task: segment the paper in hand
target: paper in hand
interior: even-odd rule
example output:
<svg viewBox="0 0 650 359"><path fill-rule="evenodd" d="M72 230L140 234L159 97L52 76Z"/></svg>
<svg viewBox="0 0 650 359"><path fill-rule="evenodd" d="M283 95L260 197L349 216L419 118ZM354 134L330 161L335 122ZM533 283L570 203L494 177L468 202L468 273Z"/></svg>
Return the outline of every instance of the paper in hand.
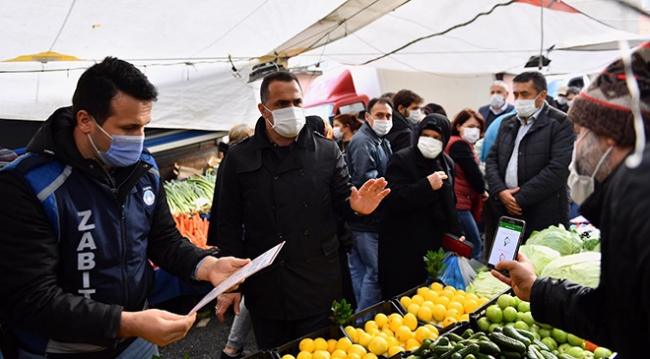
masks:
<svg viewBox="0 0 650 359"><path fill-rule="evenodd" d="M272 263L285 243L284 241L265 252L243 267L238 270L208 293L187 315L190 315L196 312L219 295L225 292L229 289L238 284L246 278L268 266Z"/></svg>

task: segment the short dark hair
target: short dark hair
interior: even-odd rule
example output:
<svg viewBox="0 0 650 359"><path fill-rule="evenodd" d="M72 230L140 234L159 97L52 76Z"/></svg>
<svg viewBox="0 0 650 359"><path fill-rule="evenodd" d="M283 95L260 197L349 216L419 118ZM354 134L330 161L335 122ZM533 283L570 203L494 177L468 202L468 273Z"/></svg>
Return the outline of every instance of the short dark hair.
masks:
<svg viewBox="0 0 650 359"><path fill-rule="evenodd" d="M261 85L260 91L260 95L261 103L265 104L270 94L269 89L270 84L275 81L285 82L289 82L294 81L298 84L299 88L302 90L299 82L297 78L294 74L287 71L278 71L265 76Z"/></svg>
<svg viewBox="0 0 650 359"><path fill-rule="evenodd" d="M392 99L395 94L394 92L387 92L385 93L384 93L379 97L382 98L388 99L392 101Z"/></svg>
<svg viewBox="0 0 650 359"><path fill-rule="evenodd" d="M543 91L547 91L547 83L545 78L543 74L537 71L530 71L528 72L524 72L518 75L513 79L513 83L526 83L532 80L533 82L533 86L539 95Z"/></svg>
<svg viewBox="0 0 650 359"><path fill-rule="evenodd" d="M423 107L423 111L424 115L427 115L433 113L438 113L443 115L447 118L447 113L441 105L434 103L430 103Z"/></svg>
<svg viewBox="0 0 650 359"><path fill-rule="evenodd" d="M423 99L418 95L411 90L403 89L396 93L393 97L393 103L397 109L401 104L405 109L413 103L422 103Z"/></svg>
<svg viewBox="0 0 650 359"><path fill-rule="evenodd" d="M581 90L577 87L576 86L572 86L567 89L566 95L572 94L577 95L579 94Z"/></svg>
<svg viewBox="0 0 650 359"><path fill-rule="evenodd" d="M117 95L118 91L140 100L147 101L156 101L158 93L154 85L150 83L146 76L132 64L114 57L106 57L102 62L92 66L82 74L78 81L76 89L72 99L73 105L73 112L75 116L81 110L86 110L101 126L112 114L111 101Z"/></svg>
<svg viewBox="0 0 650 359"><path fill-rule="evenodd" d="M393 109L394 109L393 103L388 99L383 98L379 97L381 98L374 98L369 101L366 113L370 113L375 104L379 103L380 104L386 104Z"/></svg>
<svg viewBox="0 0 650 359"><path fill-rule="evenodd" d="M339 114L334 117L333 121L337 121L341 122L342 125L345 125L349 126L352 131L352 132L356 132L361 126L364 123L358 119L358 115L354 114Z"/></svg>
<svg viewBox="0 0 650 359"><path fill-rule="evenodd" d="M462 126L466 122L472 118L476 118L480 125L480 133L484 135L485 129L485 122L483 116L479 113L471 109L464 109L459 112L454 119L451 124L451 135L457 135L455 136L461 135L457 129L458 126Z"/></svg>

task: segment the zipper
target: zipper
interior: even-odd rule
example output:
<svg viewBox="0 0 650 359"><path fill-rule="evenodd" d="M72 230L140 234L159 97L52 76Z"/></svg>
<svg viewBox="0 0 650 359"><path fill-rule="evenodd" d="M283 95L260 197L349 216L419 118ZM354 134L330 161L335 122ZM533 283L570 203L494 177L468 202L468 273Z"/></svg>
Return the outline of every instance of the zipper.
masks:
<svg viewBox="0 0 650 359"><path fill-rule="evenodd" d="M125 307L129 308L128 307L129 302L128 287L128 279L126 267L127 243L125 223L125 208L124 204L121 204L121 229L123 250L122 261L122 268L124 291L125 302Z"/></svg>

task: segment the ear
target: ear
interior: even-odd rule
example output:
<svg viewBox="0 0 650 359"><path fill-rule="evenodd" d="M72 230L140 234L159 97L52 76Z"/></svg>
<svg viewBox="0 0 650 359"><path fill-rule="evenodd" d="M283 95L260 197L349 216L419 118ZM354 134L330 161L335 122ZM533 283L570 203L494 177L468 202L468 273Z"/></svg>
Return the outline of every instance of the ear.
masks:
<svg viewBox="0 0 650 359"><path fill-rule="evenodd" d="M406 108L402 105L398 105L398 108L397 109L399 113L403 115L406 110Z"/></svg>
<svg viewBox="0 0 650 359"><path fill-rule="evenodd" d="M85 134L89 133L91 130L91 126L92 126L91 122L94 122L91 116L87 112L86 110L79 110L76 115L77 125L81 132Z"/></svg>
<svg viewBox="0 0 650 359"><path fill-rule="evenodd" d="M265 109L263 104L259 103L257 106L258 109L261 115L266 118L266 109Z"/></svg>
<svg viewBox="0 0 650 359"><path fill-rule="evenodd" d="M607 145L607 147L616 146L618 145L618 142L615 140L609 137L603 137L605 138L605 142Z"/></svg>
<svg viewBox="0 0 650 359"><path fill-rule="evenodd" d="M542 102L546 100L547 95L547 91L545 90L543 90L540 94L540 99Z"/></svg>

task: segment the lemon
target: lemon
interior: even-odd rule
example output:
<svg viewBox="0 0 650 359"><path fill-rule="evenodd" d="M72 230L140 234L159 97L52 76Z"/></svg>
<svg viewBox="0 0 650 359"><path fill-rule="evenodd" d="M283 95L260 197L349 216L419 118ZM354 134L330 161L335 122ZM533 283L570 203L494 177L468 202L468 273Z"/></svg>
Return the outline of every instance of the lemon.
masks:
<svg viewBox="0 0 650 359"><path fill-rule="evenodd" d="M370 320L366 322L364 326L365 331L368 333L379 328L378 324L373 320Z"/></svg>
<svg viewBox="0 0 650 359"><path fill-rule="evenodd" d="M448 289L443 289L443 290L439 292L439 296L443 296L448 298L451 300L454 296L455 294L456 293Z"/></svg>
<svg viewBox="0 0 650 359"><path fill-rule="evenodd" d="M358 345L359 344L363 346L367 346L370 341L371 341L372 337L370 334L364 332L359 335Z"/></svg>
<svg viewBox="0 0 650 359"><path fill-rule="evenodd" d="M360 358L367 353L366 349L362 346L359 344L352 344L348 349L348 355L353 354L355 354Z"/></svg>
<svg viewBox="0 0 650 359"><path fill-rule="evenodd" d="M346 332L352 341L356 342L358 339L358 334L356 330L357 329L352 326L346 326L345 329Z"/></svg>
<svg viewBox="0 0 650 359"><path fill-rule="evenodd" d="M346 352L347 354L347 350L352 344L351 340L346 337L342 337L344 338L339 339L337 343L336 348L338 350L342 350Z"/></svg>
<svg viewBox="0 0 650 359"><path fill-rule="evenodd" d="M386 325L388 321L388 317L384 314L383 313L379 313L375 316L374 320L380 330L381 329ZM407 298L409 297L404 297Z"/></svg>
<svg viewBox="0 0 650 359"><path fill-rule="evenodd" d="M397 317L393 317L392 321L389 317L389 329L394 332L396 332L399 327L403 325L403 320L401 316Z"/></svg>
<svg viewBox="0 0 650 359"><path fill-rule="evenodd" d="M483 297L482 297L478 299L477 304L478 302L479 306L481 306L490 300L490 299Z"/></svg>
<svg viewBox="0 0 650 359"><path fill-rule="evenodd" d="M445 314L447 310L445 306L441 304L436 304L433 309L432 311L432 315L433 317L436 321L440 321L444 320L445 316Z"/></svg>
<svg viewBox="0 0 650 359"><path fill-rule="evenodd" d="M412 302L411 298L407 296L402 296L400 299L400 303L404 308L408 308L408 307Z"/></svg>
<svg viewBox="0 0 650 359"><path fill-rule="evenodd" d="M424 295L425 301L430 301L432 302L439 296L437 292L433 290L430 290Z"/></svg>
<svg viewBox="0 0 650 359"><path fill-rule="evenodd" d="M312 353L315 349L314 340L313 340L310 338L304 338L306 339L302 339L299 344L299 350L302 351L306 351L310 353Z"/></svg>
<svg viewBox="0 0 650 359"><path fill-rule="evenodd" d="M417 348L422 344L414 338L410 338L406 343L406 348L413 348L413 347Z"/></svg>
<svg viewBox="0 0 650 359"><path fill-rule="evenodd" d="M472 293L466 293L466 299L470 299L478 302L479 298L476 294Z"/></svg>
<svg viewBox="0 0 650 359"><path fill-rule="evenodd" d="M347 352L345 350L339 349L335 349L331 355L331 357L332 359L336 358L343 359L347 356Z"/></svg>
<svg viewBox="0 0 650 359"><path fill-rule="evenodd" d="M398 340L393 336L389 336L391 337L386 338L389 347L400 346L400 344Z"/></svg>
<svg viewBox="0 0 650 359"><path fill-rule="evenodd" d="M450 309L454 309L458 311L459 315L465 314L464 313L464 308L462 304L456 301L452 301L447 305L447 309L452 310Z"/></svg>
<svg viewBox="0 0 650 359"><path fill-rule="evenodd" d="M368 345L368 350L372 353L376 355L381 355L385 353L388 349L388 344L387 340L381 337L374 337L372 339Z"/></svg>
<svg viewBox="0 0 650 359"><path fill-rule="evenodd" d="M429 324L427 324L423 326L431 332L431 333L437 337L439 335L439 331L438 328L433 325Z"/></svg>
<svg viewBox="0 0 650 359"><path fill-rule="evenodd" d="M448 327L446 326L452 325L458 321L453 317L448 317L444 319L443 323L443 327Z"/></svg>
<svg viewBox="0 0 650 359"><path fill-rule="evenodd" d="M425 322L430 322L433 317L433 313L432 309L426 306L422 306L419 310L417 314L417 318ZM411 329L415 331L415 328Z"/></svg>
<svg viewBox="0 0 650 359"><path fill-rule="evenodd" d="M408 307L407 310L409 314L417 314L418 310L420 309L420 305L419 305L415 303L411 303Z"/></svg>
<svg viewBox="0 0 650 359"><path fill-rule="evenodd" d="M450 299L445 296L440 296L434 300L434 304L438 305L442 305L446 307L450 301Z"/></svg>
<svg viewBox="0 0 650 359"><path fill-rule="evenodd" d="M296 359L293 355L287 354L286 354L280 359Z"/></svg>
<svg viewBox="0 0 650 359"><path fill-rule="evenodd" d="M373 353L369 353L365 354L362 358L363 359L379 359L376 357L378 356Z"/></svg>
<svg viewBox="0 0 650 359"><path fill-rule="evenodd" d="M296 359L312 359L312 355L311 352L307 351L300 351Z"/></svg>
<svg viewBox="0 0 650 359"><path fill-rule="evenodd" d="M455 294L458 291L452 286L447 285L447 286L444 287L443 290L448 290Z"/></svg>
<svg viewBox="0 0 650 359"><path fill-rule="evenodd" d="M416 294L420 296L425 297L427 292L431 291L430 290L427 286L418 288Z"/></svg>
<svg viewBox="0 0 650 359"><path fill-rule="evenodd" d="M312 355L312 359L330 359L330 354L328 351L324 350L316 350Z"/></svg>
<svg viewBox="0 0 650 359"><path fill-rule="evenodd" d="M479 306L476 300L467 298L464 303L464 312L466 313L470 313L476 310Z"/></svg>
<svg viewBox="0 0 650 359"><path fill-rule="evenodd" d="M463 304L465 300L465 296L462 294L458 294L458 293L452 297L451 300L453 302L457 302L461 304Z"/></svg>
<svg viewBox="0 0 650 359"><path fill-rule="evenodd" d="M391 346L388 350L388 356L389 358L395 356L397 353L404 352L404 348L400 347L402 346L396 345L398 346Z"/></svg>
<svg viewBox="0 0 650 359"><path fill-rule="evenodd" d="M425 339L429 338L432 338L432 333L425 327L423 326L416 329L415 333L414 338L420 342L421 344Z"/></svg>
<svg viewBox="0 0 650 359"><path fill-rule="evenodd" d="M460 314L456 309L448 309L445 313L445 318L450 318L448 317L454 318L454 320L458 321Z"/></svg>
<svg viewBox="0 0 650 359"><path fill-rule="evenodd" d="M328 349L328 344L326 340L322 338L319 337L313 341L314 345L314 351L327 351Z"/></svg>
<svg viewBox="0 0 650 359"><path fill-rule="evenodd" d="M421 305L424 301L424 297L421 296L416 294L411 299L413 304L414 303L418 305Z"/></svg>
<svg viewBox="0 0 650 359"><path fill-rule="evenodd" d="M416 329L418 324L417 321L417 317L412 313L408 313L404 316L403 320L403 324L407 326L412 331Z"/></svg>
<svg viewBox="0 0 650 359"><path fill-rule="evenodd" d="M464 314L459 317L459 321L463 321L467 322L471 319L469 319L469 314Z"/></svg>
<svg viewBox="0 0 650 359"><path fill-rule="evenodd" d="M337 340L335 339L329 339L328 341L327 339L328 348L329 349L327 349L330 354L334 352L336 350Z"/></svg>
<svg viewBox="0 0 650 359"><path fill-rule="evenodd" d="M398 340L399 341L404 343L411 339L413 335L412 331L410 330L408 326L404 325L403 325L399 327L395 333L395 336Z"/></svg>
<svg viewBox="0 0 650 359"><path fill-rule="evenodd" d="M386 334L389 337L394 337L394 333L390 328L386 327L383 330L382 328L382 333Z"/></svg>
<svg viewBox="0 0 650 359"><path fill-rule="evenodd" d="M434 305L435 305L434 302L430 301L425 301L422 305L421 307L429 307L429 309L433 309Z"/></svg>
<svg viewBox="0 0 650 359"><path fill-rule="evenodd" d="M346 359L361 359L361 357L357 354L353 353L346 355Z"/></svg>
<svg viewBox="0 0 650 359"><path fill-rule="evenodd" d="M435 282L431 284L430 289L431 289L437 292L441 291L443 288L443 287L439 282Z"/></svg>
<svg viewBox="0 0 650 359"><path fill-rule="evenodd" d="M365 332L364 330L360 328L356 328L357 336L357 340L354 342L357 342L357 344L360 339L362 334L366 333Z"/></svg>

